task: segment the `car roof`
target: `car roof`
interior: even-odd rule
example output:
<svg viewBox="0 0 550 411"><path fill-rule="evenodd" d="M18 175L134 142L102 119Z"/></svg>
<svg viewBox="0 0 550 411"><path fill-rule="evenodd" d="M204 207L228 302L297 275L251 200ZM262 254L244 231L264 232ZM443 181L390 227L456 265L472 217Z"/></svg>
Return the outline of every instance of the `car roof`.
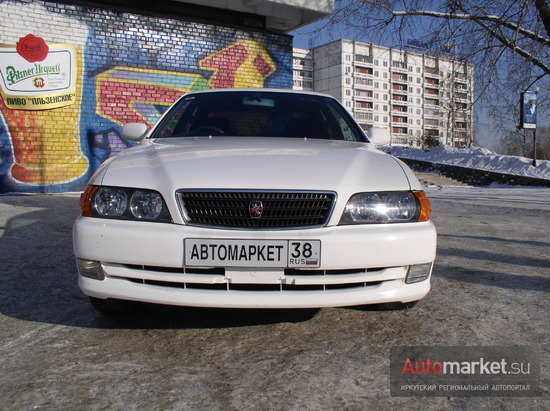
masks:
<svg viewBox="0 0 550 411"><path fill-rule="evenodd" d="M188 92L184 95L186 96L194 94L222 93L235 92L257 92L280 93L287 93L299 95L311 95L315 96L328 97L334 99L336 99L332 96L327 94L317 92L309 91L275 88L220 88L216 89L212 89L198 90Z"/></svg>

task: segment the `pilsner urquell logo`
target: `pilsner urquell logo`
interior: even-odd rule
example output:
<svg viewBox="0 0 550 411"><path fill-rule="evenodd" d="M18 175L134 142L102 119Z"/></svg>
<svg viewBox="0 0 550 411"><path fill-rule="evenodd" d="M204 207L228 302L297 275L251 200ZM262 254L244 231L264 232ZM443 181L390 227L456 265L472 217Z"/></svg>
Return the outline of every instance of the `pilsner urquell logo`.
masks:
<svg viewBox="0 0 550 411"><path fill-rule="evenodd" d="M29 34L22 38L21 37L17 44L16 49L19 55L29 62L32 63L43 61L47 56L49 51L49 47L42 38Z"/></svg>

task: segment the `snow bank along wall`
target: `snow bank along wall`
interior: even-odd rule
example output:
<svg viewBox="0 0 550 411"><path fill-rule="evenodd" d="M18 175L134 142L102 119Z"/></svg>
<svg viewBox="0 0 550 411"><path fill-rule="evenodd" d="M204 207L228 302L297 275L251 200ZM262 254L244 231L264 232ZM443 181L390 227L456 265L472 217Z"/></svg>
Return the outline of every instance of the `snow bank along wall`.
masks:
<svg viewBox="0 0 550 411"><path fill-rule="evenodd" d="M172 102L187 91L211 88L238 87L265 87L292 88L292 40L290 36L217 25L203 22L150 16L101 8L61 3L34 1L0 1L0 192L57 192L82 190L89 178L103 161L133 144L120 138L121 124L138 121L152 125Z"/></svg>

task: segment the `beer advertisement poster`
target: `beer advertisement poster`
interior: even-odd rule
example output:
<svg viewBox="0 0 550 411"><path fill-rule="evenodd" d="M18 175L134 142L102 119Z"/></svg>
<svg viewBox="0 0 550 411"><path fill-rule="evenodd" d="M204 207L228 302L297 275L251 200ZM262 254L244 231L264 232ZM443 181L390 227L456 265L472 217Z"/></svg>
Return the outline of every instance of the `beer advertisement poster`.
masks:
<svg viewBox="0 0 550 411"><path fill-rule="evenodd" d="M0 91L5 104L9 109L26 110L42 110L56 108L74 104L76 100L76 49L70 44L47 44L39 37L29 34L18 41L17 45L0 45Z"/></svg>

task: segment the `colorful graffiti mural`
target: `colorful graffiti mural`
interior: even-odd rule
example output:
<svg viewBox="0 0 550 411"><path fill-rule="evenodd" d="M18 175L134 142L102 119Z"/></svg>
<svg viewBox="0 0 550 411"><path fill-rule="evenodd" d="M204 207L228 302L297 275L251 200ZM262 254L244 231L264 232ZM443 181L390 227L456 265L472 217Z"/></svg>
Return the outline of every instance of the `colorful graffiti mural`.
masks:
<svg viewBox="0 0 550 411"><path fill-rule="evenodd" d="M146 19L139 20L143 27L136 27L135 15L127 25L113 35L99 19L93 20L96 26L85 27L86 45L76 44L77 55L76 64L77 85L73 104L45 110L25 110L9 108L0 96L0 191L61 191L80 190L91 175L104 160L135 144L121 140L120 129L125 122L145 122L151 127L174 101L187 91L223 87L291 87L291 44L287 39L272 35L255 35L256 39L246 38L249 34L232 28L224 28L225 37L219 35L220 29L206 25L201 39L196 33L197 22L187 26L166 24L164 31L148 28ZM53 34L30 28L28 33L21 33L21 38L29 34L37 38L45 38L48 45L54 44ZM8 9L16 13L28 13L23 4L0 2L0 9ZM32 4L32 12L47 19L51 14L45 6ZM82 35L82 22L78 21L75 27ZM181 30L173 33L169 29Z"/></svg>

